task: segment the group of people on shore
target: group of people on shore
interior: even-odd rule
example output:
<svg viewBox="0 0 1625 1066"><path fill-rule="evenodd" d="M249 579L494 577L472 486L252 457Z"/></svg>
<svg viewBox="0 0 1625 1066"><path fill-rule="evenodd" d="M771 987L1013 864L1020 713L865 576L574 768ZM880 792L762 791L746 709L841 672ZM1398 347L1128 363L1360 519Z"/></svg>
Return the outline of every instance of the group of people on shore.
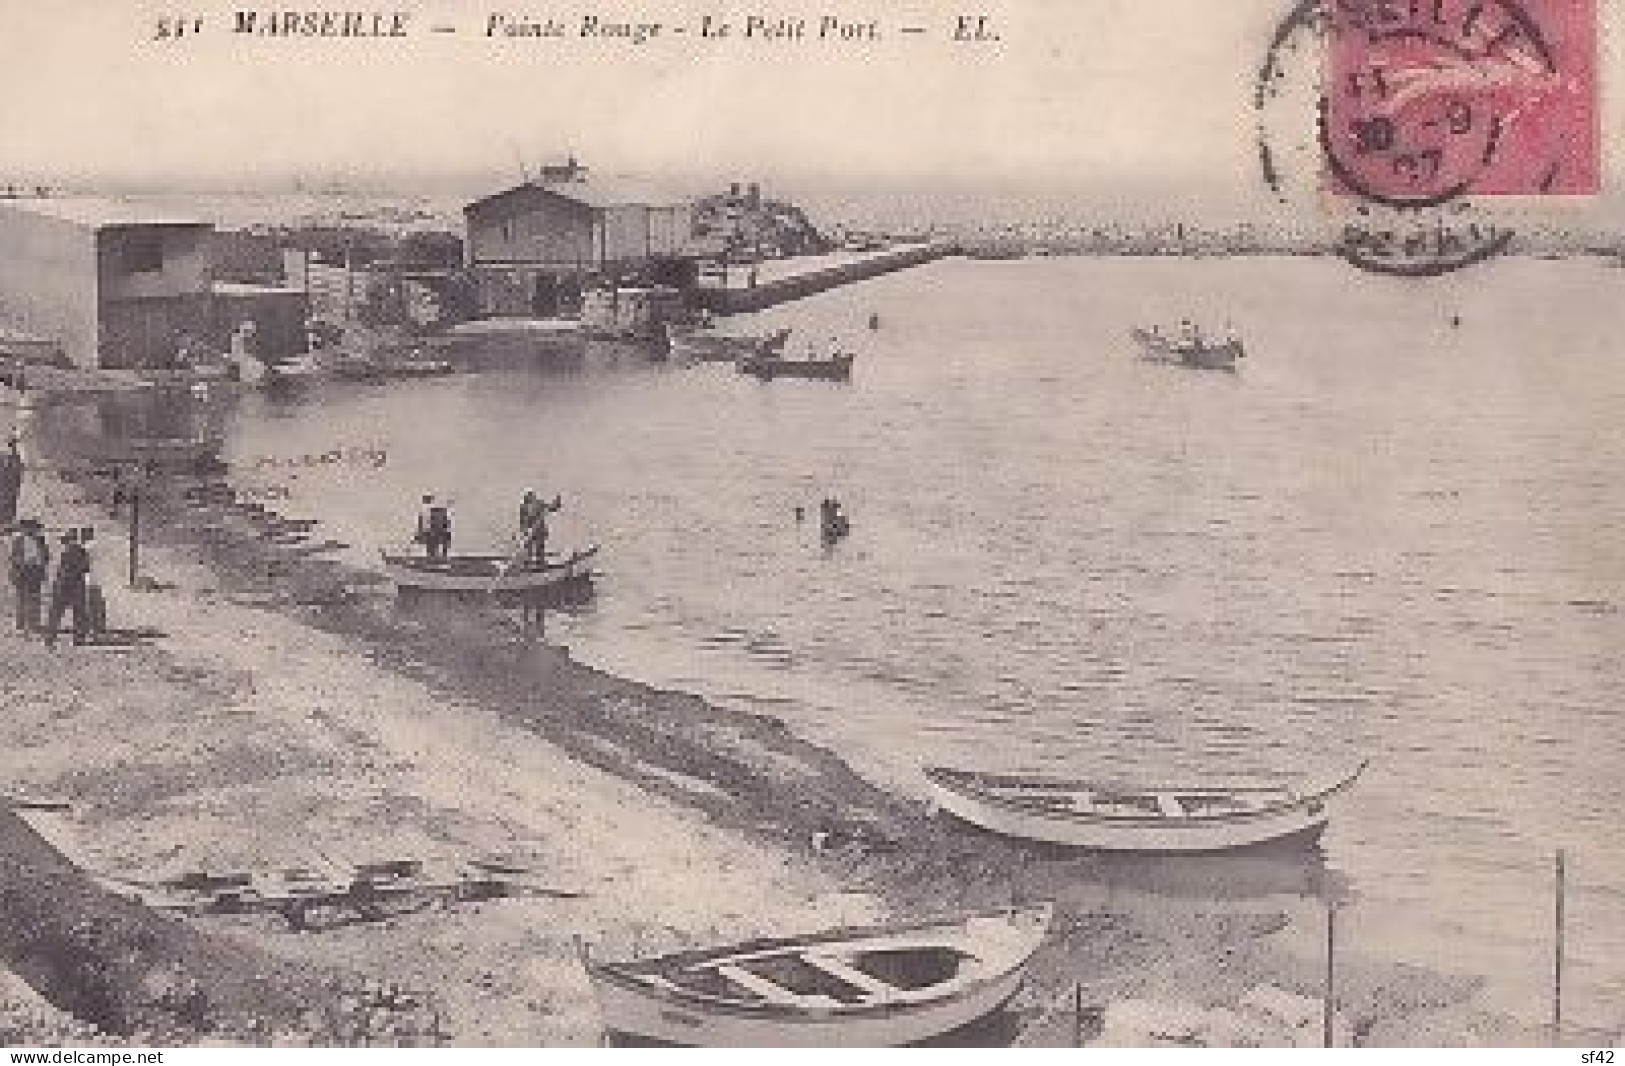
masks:
<svg viewBox="0 0 1625 1066"><path fill-rule="evenodd" d="M519 506L515 560L538 564L545 561L549 531L548 516L562 509L562 497L557 495L551 500L544 500L535 490L526 490ZM452 539L452 520L449 504L430 494L423 496L413 541L423 547L426 557L431 560L445 560L449 558Z"/></svg>
<svg viewBox="0 0 1625 1066"><path fill-rule="evenodd" d="M9 578L15 601L15 630L26 638L41 635L46 645L54 648L64 617L69 618L74 645L89 643L105 612L96 610L102 596L93 579L93 561L88 547L95 535L91 527L72 527L62 531L52 574L53 553L42 522L36 517L16 517L26 470L15 434L0 457L0 529L9 532ZM48 603L45 593L49 584Z"/></svg>

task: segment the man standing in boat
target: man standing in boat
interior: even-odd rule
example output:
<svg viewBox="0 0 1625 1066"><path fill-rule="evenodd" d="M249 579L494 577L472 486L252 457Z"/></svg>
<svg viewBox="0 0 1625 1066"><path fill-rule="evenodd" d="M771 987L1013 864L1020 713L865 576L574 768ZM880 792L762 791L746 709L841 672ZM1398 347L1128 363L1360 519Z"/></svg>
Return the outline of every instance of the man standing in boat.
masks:
<svg viewBox="0 0 1625 1066"><path fill-rule="evenodd" d="M422 499L422 506L418 518L417 529L414 539L424 547L427 558L434 560L443 560L448 556L452 537L451 517L447 506L436 501L434 495L425 495Z"/></svg>
<svg viewBox="0 0 1625 1066"><path fill-rule="evenodd" d="M531 563L539 564L545 561L546 549L549 532L547 515L560 511L563 497L556 495L552 501L545 501L533 490L526 490L521 504L519 514L520 540L525 559Z"/></svg>

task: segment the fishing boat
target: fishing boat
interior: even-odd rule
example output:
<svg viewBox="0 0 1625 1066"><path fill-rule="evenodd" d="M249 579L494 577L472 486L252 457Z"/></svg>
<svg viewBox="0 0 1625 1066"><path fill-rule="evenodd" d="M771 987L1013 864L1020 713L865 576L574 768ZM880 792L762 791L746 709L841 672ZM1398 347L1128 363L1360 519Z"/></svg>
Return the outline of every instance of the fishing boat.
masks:
<svg viewBox="0 0 1625 1066"><path fill-rule="evenodd" d="M114 441L115 445L126 453L129 459L150 470L167 473L200 473L221 467L220 454L225 444L225 436L216 434L198 434L187 436L144 437L125 437Z"/></svg>
<svg viewBox="0 0 1625 1066"><path fill-rule="evenodd" d="M623 963L598 962L583 952L583 961L598 1001L604 1030L673 1044L728 1047L860 1047L899 1046L941 1035L990 1015L1014 996L1051 923L1052 906L1047 903L973 915L956 920L905 926L836 929L808 936L762 940Z"/></svg>
<svg viewBox="0 0 1625 1066"><path fill-rule="evenodd" d="M1244 345L1238 340L1232 339L1219 343L1200 341L1184 342L1165 336L1158 331L1135 328L1132 333L1144 350L1144 357L1152 361L1172 363L1199 369L1235 370L1237 361L1245 356Z"/></svg>
<svg viewBox="0 0 1625 1066"><path fill-rule="evenodd" d="M694 361L718 361L725 362L748 356L773 356L781 352L792 331L788 327L766 335L732 335L715 333L698 327L667 322L664 327L670 354L676 358Z"/></svg>
<svg viewBox="0 0 1625 1066"><path fill-rule="evenodd" d="M443 592L511 593L544 591L592 577L591 565L599 549L593 545L563 558L537 563L515 560L513 556L489 555L453 555L443 559L432 559L419 555L380 553L388 576L399 588Z"/></svg>
<svg viewBox="0 0 1625 1066"><path fill-rule="evenodd" d="M454 368L449 362L413 356L345 355L329 359L325 365L327 372L337 379L349 381L377 382L401 379L444 376L453 373Z"/></svg>
<svg viewBox="0 0 1625 1066"><path fill-rule="evenodd" d="M834 381L850 381L854 357L851 353L839 353L828 358L790 359L774 356L752 356L739 359L736 365L738 371L755 377L763 381L770 381L776 378L797 378Z"/></svg>
<svg viewBox="0 0 1625 1066"><path fill-rule="evenodd" d="M1195 852L1218 851L1283 839L1316 836L1328 822L1327 802L1354 783L1366 767L1366 762L1329 785L1297 790L1281 785L1257 785L1169 787L1110 784L1034 776L1015 776L942 768L924 770L939 806L959 819L1003 835L1054 844L1113 851L1158 852Z"/></svg>

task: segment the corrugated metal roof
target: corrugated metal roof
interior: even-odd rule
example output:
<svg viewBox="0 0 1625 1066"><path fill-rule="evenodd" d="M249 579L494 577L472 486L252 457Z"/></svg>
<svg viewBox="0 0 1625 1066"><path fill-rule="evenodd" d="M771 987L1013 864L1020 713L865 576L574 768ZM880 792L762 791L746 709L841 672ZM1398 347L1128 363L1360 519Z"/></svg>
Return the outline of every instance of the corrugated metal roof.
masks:
<svg viewBox="0 0 1625 1066"><path fill-rule="evenodd" d="M237 282L214 281L211 290L217 294L232 296L297 295L304 295L306 290L289 285L260 284Z"/></svg>
<svg viewBox="0 0 1625 1066"><path fill-rule="evenodd" d="M40 334L12 326L4 322L0 322L0 344L52 345L57 342Z"/></svg>
<svg viewBox="0 0 1625 1066"><path fill-rule="evenodd" d="M484 204L526 189L533 189L548 192L594 208L633 206L668 208L687 205L691 198L662 189L651 183L632 179L592 177L584 180L550 183L532 182L509 188L474 201L464 210L472 210Z"/></svg>
<svg viewBox="0 0 1625 1066"><path fill-rule="evenodd" d="M34 197L0 199L0 209L7 208L97 229L124 226L205 226L210 224L199 219L183 216L165 207L129 199L100 197Z"/></svg>

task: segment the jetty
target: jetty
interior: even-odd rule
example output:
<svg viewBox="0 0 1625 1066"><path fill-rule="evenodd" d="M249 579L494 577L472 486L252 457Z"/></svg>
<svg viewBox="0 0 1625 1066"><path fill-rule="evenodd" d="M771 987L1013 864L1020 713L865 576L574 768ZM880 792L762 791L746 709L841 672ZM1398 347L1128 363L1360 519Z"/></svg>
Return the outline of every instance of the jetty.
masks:
<svg viewBox="0 0 1625 1066"><path fill-rule="evenodd" d="M758 311L845 285L929 262L954 253L956 246L952 242L930 241L865 252L839 251L827 254L766 261L749 265L732 265L699 288L695 296L701 307L721 315Z"/></svg>

